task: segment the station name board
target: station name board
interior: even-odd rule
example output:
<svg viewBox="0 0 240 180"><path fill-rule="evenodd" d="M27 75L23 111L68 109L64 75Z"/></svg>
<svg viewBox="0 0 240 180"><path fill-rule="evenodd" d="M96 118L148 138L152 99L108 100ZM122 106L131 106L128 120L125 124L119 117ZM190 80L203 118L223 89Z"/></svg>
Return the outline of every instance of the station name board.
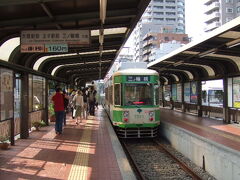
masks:
<svg viewBox="0 0 240 180"><path fill-rule="evenodd" d="M21 47L21 52L68 52L68 48L71 47L82 47L89 46L90 42L90 31L88 30L35 30L30 30L28 31L21 31L21 37L20 41Z"/></svg>
<svg viewBox="0 0 240 180"><path fill-rule="evenodd" d="M143 75L139 76L131 75L132 76L127 76L127 82L146 82L150 81L150 76L141 76Z"/></svg>

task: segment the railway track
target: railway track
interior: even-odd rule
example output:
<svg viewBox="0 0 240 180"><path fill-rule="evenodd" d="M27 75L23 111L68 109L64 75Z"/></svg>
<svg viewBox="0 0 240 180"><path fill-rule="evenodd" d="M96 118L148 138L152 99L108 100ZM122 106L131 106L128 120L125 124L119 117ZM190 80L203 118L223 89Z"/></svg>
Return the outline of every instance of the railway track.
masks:
<svg viewBox="0 0 240 180"><path fill-rule="evenodd" d="M197 174L190 168L184 163L177 158L176 158L174 154L169 151L163 145L163 144L155 140L137 139L133 139L129 140L121 140L121 142L129 159L130 159L130 165L131 163L138 179L150 180L159 179L182 179L187 180L194 179L198 180L207 178L208 179L215 179L210 177L201 177Z"/></svg>

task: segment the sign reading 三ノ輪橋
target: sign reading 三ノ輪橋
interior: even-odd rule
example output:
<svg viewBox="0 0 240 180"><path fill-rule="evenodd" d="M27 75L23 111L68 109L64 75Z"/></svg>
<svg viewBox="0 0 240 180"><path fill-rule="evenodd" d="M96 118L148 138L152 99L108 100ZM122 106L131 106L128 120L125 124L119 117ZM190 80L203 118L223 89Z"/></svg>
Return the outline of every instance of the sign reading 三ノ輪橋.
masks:
<svg viewBox="0 0 240 180"><path fill-rule="evenodd" d="M141 82L146 82L150 81L150 76L140 76L128 75L127 78L127 82L138 82L143 81Z"/></svg>
<svg viewBox="0 0 240 180"><path fill-rule="evenodd" d="M21 52L26 52L30 53L39 52L68 52L68 48L71 47L80 47L89 46L90 42L90 31L88 30L35 30L30 30L26 31L21 31L21 41L20 39L21 47Z"/></svg>

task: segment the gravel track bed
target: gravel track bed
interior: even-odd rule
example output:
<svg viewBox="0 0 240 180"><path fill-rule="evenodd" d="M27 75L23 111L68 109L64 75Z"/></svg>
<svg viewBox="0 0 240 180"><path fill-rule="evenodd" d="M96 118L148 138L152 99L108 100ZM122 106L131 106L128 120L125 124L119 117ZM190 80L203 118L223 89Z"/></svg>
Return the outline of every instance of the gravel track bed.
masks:
<svg viewBox="0 0 240 180"><path fill-rule="evenodd" d="M189 159L183 155L179 152L175 150L172 146L167 143L162 141L162 142L159 141L165 148L179 160L187 165L188 167L189 168L196 174L204 180L218 180L205 171L200 167L195 164Z"/></svg>
<svg viewBox="0 0 240 180"><path fill-rule="evenodd" d="M149 180L157 180L155 179L162 180L174 179L183 180L189 180L193 178L181 168L178 163L169 156L163 151L161 151L158 149L156 144L150 140L127 140L129 141L125 141L125 142L130 153L135 162L145 178ZM215 179L200 168L196 166L190 161L180 153L175 150L170 146L164 143L164 147L167 149L179 159L193 169L195 170L193 171L198 173L202 179L211 180L215 180Z"/></svg>

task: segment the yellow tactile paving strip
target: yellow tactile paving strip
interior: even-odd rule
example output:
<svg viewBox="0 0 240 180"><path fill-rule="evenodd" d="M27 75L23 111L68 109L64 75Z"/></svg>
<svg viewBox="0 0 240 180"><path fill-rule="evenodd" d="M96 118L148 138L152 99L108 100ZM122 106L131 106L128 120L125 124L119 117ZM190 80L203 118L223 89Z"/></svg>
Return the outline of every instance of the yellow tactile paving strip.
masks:
<svg viewBox="0 0 240 180"><path fill-rule="evenodd" d="M85 126L82 137L80 140L81 143L79 144L77 149L75 158L69 174L68 179L69 180L83 180L87 179L88 175L88 167L89 153L91 146L91 142L90 144L91 139L92 131L90 126ZM87 120L87 123L93 123L93 121L91 120Z"/></svg>

